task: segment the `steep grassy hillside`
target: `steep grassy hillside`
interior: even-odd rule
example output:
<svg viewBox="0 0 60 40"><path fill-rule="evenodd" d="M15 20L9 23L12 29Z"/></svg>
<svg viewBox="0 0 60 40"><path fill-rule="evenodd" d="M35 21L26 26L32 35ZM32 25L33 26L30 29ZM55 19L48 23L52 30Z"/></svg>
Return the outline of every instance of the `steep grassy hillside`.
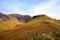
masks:
<svg viewBox="0 0 60 40"><path fill-rule="evenodd" d="M11 29L13 29L13 27L14 27L19 24L19 23L20 22L15 19L8 19L10 20L0 22L0 31Z"/></svg>
<svg viewBox="0 0 60 40"><path fill-rule="evenodd" d="M17 21L16 19L10 19L6 21L0 22L0 27L2 28L0 30L5 30L0 32L0 40L60 40L60 24L58 22L56 22L57 21L45 15L42 15L41 16L39 15L39 16L33 17L29 22L26 23L24 23L23 24ZM7 30L7 29L11 29L11 30ZM11 29L12 27L13 29ZM19 23L20 23L20 24ZM7 25L8 24L8 25ZM2 27L1 26L2 26ZM15 29L14 29L15 28Z"/></svg>

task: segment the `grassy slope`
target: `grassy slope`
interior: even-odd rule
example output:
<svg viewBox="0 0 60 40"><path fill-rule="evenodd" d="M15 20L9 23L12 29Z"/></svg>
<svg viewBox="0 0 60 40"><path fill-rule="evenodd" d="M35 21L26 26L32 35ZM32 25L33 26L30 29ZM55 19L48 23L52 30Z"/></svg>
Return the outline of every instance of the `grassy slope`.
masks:
<svg viewBox="0 0 60 40"><path fill-rule="evenodd" d="M14 29L15 30L5 31L0 33L0 40L24 40L31 37L33 38L35 37L35 35L39 34L39 33L42 33L43 34L43 33L50 36L54 36L55 33L59 34L60 33L60 25L58 25L59 24L47 17L46 19L46 15L45 18L44 17L40 18L40 17L37 17L37 18L31 20L31 21L27 22L27 23L23 24L21 26L19 25L17 27L21 27L22 28ZM48 19L50 19L48 20ZM44 19L43 18L44 18ZM42 19L42 20L41 20ZM21 27L22 26L22 27Z"/></svg>

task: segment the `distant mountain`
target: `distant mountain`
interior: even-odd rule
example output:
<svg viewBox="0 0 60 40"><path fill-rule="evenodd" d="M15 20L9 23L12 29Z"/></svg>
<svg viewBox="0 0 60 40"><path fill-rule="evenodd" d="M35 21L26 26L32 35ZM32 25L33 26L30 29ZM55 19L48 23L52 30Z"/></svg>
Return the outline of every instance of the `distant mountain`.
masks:
<svg viewBox="0 0 60 40"><path fill-rule="evenodd" d="M28 15L24 15L16 14L9 14L9 16L11 16L17 19L22 22L28 22L31 18L32 17Z"/></svg>
<svg viewBox="0 0 60 40"><path fill-rule="evenodd" d="M23 19L23 15L17 14L10 14L8 15L18 19L20 22L20 19Z"/></svg>

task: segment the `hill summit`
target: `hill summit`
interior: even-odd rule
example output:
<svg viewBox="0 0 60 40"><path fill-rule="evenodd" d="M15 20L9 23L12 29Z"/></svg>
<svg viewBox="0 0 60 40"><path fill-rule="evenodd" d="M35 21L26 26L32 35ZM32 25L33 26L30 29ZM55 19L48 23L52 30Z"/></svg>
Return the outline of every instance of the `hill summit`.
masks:
<svg viewBox="0 0 60 40"><path fill-rule="evenodd" d="M46 15L37 15L32 17L34 18L32 19L37 19L44 20L42 19L47 20L51 20L53 19Z"/></svg>

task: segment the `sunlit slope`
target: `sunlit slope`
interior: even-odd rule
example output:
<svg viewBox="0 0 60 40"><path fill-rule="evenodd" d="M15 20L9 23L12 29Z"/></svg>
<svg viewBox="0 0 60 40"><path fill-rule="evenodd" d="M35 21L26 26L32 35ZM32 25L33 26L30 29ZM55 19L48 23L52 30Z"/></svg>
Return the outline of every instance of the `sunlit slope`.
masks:
<svg viewBox="0 0 60 40"><path fill-rule="evenodd" d="M20 23L15 19L10 19L5 21L0 22L0 31L10 29L14 27Z"/></svg>
<svg viewBox="0 0 60 40"><path fill-rule="evenodd" d="M45 19L47 18L45 17L46 18L42 17L43 20L41 20L40 16L37 18L33 19L28 22L22 25L24 26L21 27L20 25L16 27L20 27L22 28L20 28L13 30L2 32L0 34L1 39L0 40L31 40L29 39L34 40L32 39L37 40L39 40L38 37L39 36L43 35L42 36L43 40L48 40L43 38L46 36L47 38L49 35L50 38L48 39L52 38L50 39L53 40L57 39L58 40L60 38L59 33L60 35L60 25L54 21L53 22L53 18L52 21L51 18L49 18ZM42 33L41 34L41 35L38 34ZM39 38L41 39L40 36ZM47 19L51 19L49 20ZM7 33L8 33L8 34L7 35ZM2 35L3 34L5 35Z"/></svg>

